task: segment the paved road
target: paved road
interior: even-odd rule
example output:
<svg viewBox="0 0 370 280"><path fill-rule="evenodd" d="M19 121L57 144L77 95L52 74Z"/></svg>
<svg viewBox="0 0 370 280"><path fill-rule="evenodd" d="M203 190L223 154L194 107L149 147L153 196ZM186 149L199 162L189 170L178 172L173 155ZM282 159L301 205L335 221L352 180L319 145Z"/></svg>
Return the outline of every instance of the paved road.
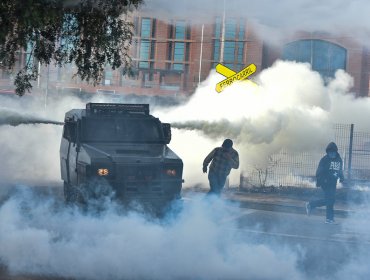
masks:
<svg viewBox="0 0 370 280"><path fill-rule="evenodd" d="M274 245L285 246L298 256L298 264L299 270L312 278L325 278L333 274L333 272L346 265L350 256L361 254L364 249L370 252L370 234L357 232L350 229L347 225L348 218L337 217L338 224L334 225L325 224L323 216L308 216L296 213L291 213L242 208L235 204L229 206L228 215L224 216L220 222L240 238L254 244L266 244L274 249ZM7 275L5 267L0 268L0 280L7 280L62 279L60 278L52 278L29 276L11 276ZM50 192L46 195L55 196L61 198L59 191L55 192ZM185 199L185 207L193 203L191 197Z"/></svg>
<svg viewBox="0 0 370 280"><path fill-rule="evenodd" d="M346 225L346 218L337 218L337 225L331 225L325 224L322 216L312 216L308 217L300 214L244 209L240 215L236 218L238 234L249 240L254 240L255 243L272 245L279 244L280 247L284 245L294 252L299 256L299 267L307 276L325 278L333 275L333 272L345 267L351 258L357 257L365 252L370 250L370 234L360 234L349 229Z"/></svg>

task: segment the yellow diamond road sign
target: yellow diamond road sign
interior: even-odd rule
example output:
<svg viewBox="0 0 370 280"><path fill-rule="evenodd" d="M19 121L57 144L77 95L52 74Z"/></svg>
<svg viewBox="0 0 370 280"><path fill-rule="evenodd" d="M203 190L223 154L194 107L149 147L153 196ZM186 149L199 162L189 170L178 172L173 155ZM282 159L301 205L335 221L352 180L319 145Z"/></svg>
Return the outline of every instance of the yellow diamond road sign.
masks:
<svg viewBox="0 0 370 280"><path fill-rule="evenodd" d="M227 78L220 82L216 85L216 91L219 93L232 84L237 81L241 81L245 80L251 75L256 72L257 68L255 64L251 64L246 67L240 71L236 72L225 66L219 63L216 67L216 71L226 77Z"/></svg>

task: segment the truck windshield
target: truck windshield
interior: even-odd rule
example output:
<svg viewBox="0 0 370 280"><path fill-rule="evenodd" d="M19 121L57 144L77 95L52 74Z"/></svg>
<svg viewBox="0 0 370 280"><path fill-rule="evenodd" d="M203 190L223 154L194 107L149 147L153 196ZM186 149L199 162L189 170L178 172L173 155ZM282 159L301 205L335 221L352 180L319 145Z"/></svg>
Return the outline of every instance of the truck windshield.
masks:
<svg viewBox="0 0 370 280"><path fill-rule="evenodd" d="M164 140L163 133L160 124L157 120L132 118L133 119L84 119L82 123L82 141L91 142L123 142L156 143L162 143Z"/></svg>

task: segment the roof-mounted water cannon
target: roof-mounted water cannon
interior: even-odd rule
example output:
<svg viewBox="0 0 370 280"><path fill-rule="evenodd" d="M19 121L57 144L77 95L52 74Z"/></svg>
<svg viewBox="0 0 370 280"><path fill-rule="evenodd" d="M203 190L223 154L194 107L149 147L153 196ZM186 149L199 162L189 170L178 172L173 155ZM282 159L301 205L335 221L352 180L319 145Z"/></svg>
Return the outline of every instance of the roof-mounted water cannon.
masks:
<svg viewBox="0 0 370 280"><path fill-rule="evenodd" d="M96 115L103 116L109 116L130 115L144 115L148 116L149 114L149 104L126 104L106 103L87 103L86 106L86 115L89 116L98 116Z"/></svg>

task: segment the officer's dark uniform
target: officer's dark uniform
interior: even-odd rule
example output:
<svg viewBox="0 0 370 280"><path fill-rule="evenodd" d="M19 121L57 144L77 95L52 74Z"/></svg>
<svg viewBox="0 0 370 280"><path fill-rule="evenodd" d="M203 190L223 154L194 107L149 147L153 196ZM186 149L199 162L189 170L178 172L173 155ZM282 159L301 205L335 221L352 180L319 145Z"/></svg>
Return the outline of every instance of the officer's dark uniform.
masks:
<svg viewBox="0 0 370 280"><path fill-rule="evenodd" d="M321 187L324 193L324 199L314 201L310 201L306 206L307 212L311 212L314 208L322 206L326 206L326 218L328 223L334 222L334 208L336 188L337 183L338 179L342 182L344 181L343 170L343 163L338 151L337 145L333 142L328 144L326 150L326 154L320 161L316 173L316 183L317 187Z"/></svg>

